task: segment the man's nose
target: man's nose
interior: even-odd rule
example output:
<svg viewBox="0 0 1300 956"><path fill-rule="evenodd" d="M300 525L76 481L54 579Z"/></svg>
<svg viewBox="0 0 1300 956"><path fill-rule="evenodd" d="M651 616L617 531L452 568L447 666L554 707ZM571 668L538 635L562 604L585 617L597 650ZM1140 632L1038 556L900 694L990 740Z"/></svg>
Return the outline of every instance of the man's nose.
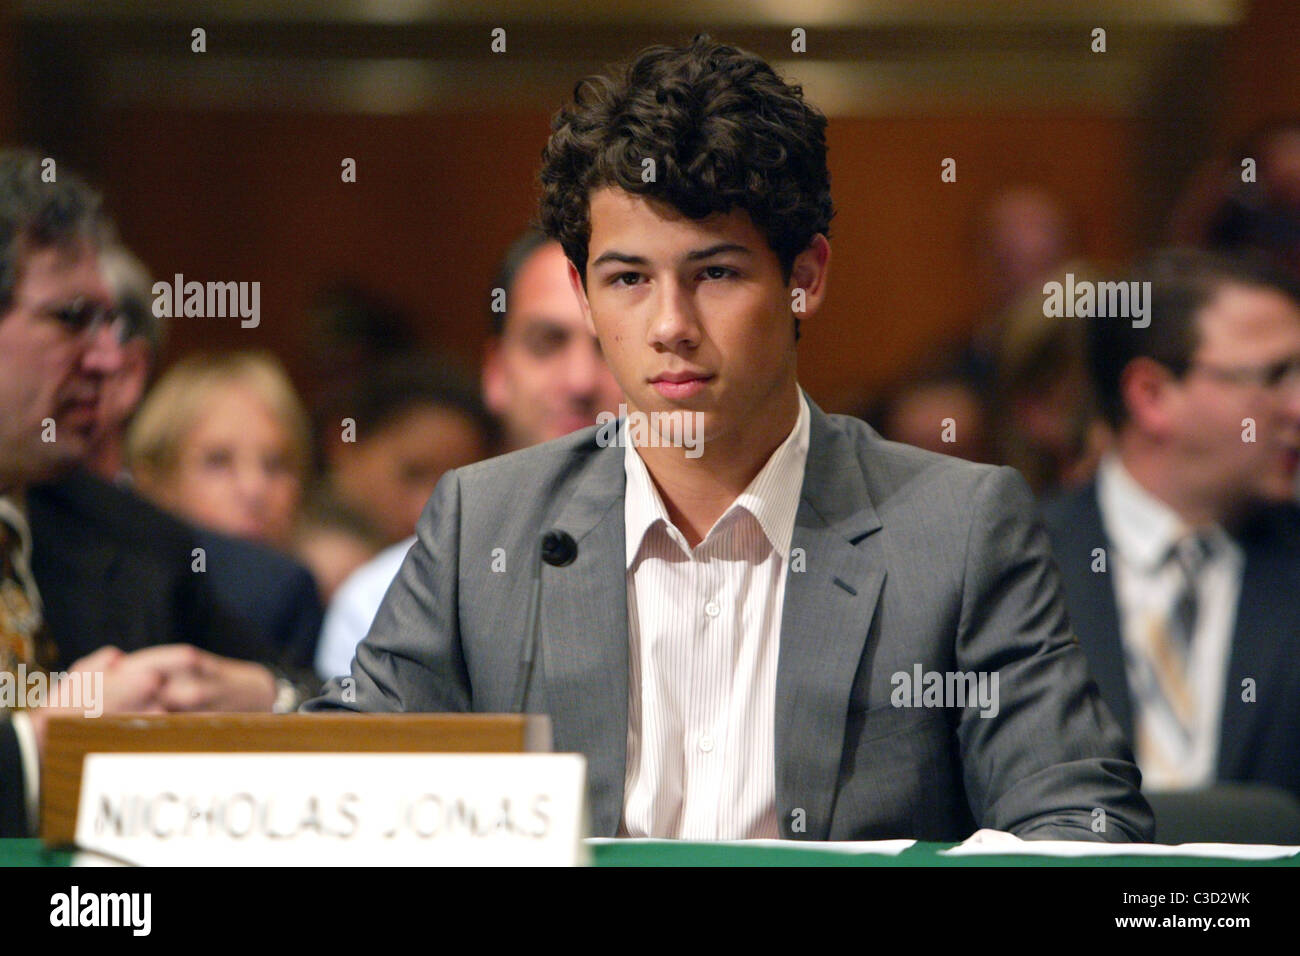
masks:
<svg viewBox="0 0 1300 956"><path fill-rule="evenodd" d="M1289 384L1281 398L1281 408L1289 423L1295 427L1300 429L1300 378Z"/></svg>
<svg viewBox="0 0 1300 956"><path fill-rule="evenodd" d="M693 348L699 344L699 326L693 302L688 291L675 282L668 279L661 284L656 306L657 310L648 328L648 340L651 345L670 352L675 352L682 348Z"/></svg>
<svg viewBox="0 0 1300 956"><path fill-rule="evenodd" d="M118 330L110 323L90 329L87 333L88 339L82 361L83 369L100 377L107 377L120 371L125 363L124 347Z"/></svg>

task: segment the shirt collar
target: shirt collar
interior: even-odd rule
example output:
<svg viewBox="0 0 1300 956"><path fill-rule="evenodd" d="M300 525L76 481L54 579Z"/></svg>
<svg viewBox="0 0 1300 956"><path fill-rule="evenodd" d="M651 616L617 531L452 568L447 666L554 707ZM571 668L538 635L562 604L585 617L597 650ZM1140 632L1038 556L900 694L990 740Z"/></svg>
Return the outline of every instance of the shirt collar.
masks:
<svg viewBox="0 0 1300 956"><path fill-rule="evenodd" d="M1157 571L1165 561L1173 545L1191 530L1176 512L1141 486L1124 467L1117 454L1111 452L1104 456L1098 468L1097 492L1105 532L1125 560L1143 571ZM1214 539L1222 537L1216 527L1209 529Z"/></svg>
<svg viewBox="0 0 1300 956"><path fill-rule="evenodd" d="M756 519L773 549L784 558L788 558L808 454L810 429L810 414L806 397L800 388L797 420L791 432L771 455L760 471L709 531L705 540L738 508L746 510ZM627 479L624 508L625 518L626 568L631 568L647 532L661 520L666 527L672 524L663 501L634 445L626 441L626 420L620 424L619 439L625 449L624 462Z"/></svg>

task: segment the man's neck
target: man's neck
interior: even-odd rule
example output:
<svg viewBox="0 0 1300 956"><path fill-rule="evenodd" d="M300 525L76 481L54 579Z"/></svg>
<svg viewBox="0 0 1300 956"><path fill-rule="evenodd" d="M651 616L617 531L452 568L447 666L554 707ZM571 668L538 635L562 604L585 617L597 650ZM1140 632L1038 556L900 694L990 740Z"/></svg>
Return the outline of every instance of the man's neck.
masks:
<svg viewBox="0 0 1300 956"><path fill-rule="evenodd" d="M752 419L756 423L739 433L704 440L702 455L689 459L683 447L637 447L673 523L682 533L691 547L695 547L758 474L797 424L801 397L794 383L772 403L773 412L756 412Z"/></svg>
<svg viewBox="0 0 1300 956"><path fill-rule="evenodd" d="M92 471L110 481L116 481L125 469L124 441L121 435L101 440L91 451L86 462L87 467Z"/></svg>
<svg viewBox="0 0 1300 956"><path fill-rule="evenodd" d="M1193 528L1226 523L1233 517L1220 505L1179 479L1183 476L1194 473L1195 469L1175 466L1160 450L1141 447L1139 441L1121 438L1117 444L1117 451L1120 462L1133 480L1149 494L1170 508L1187 525Z"/></svg>

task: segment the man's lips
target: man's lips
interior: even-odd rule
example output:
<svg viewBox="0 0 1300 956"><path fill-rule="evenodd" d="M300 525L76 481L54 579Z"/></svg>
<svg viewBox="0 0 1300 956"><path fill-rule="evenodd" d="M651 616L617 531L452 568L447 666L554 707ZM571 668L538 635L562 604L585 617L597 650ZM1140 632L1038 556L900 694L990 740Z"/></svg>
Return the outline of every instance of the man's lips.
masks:
<svg viewBox="0 0 1300 956"><path fill-rule="evenodd" d="M75 399L64 402L60 407L60 417L69 418L79 420L95 416L98 411L99 402L97 397L88 399Z"/></svg>
<svg viewBox="0 0 1300 956"><path fill-rule="evenodd" d="M711 374L700 372L675 372L664 373L651 380L651 385L664 397L672 399L691 397L702 390L714 378Z"/></svg>

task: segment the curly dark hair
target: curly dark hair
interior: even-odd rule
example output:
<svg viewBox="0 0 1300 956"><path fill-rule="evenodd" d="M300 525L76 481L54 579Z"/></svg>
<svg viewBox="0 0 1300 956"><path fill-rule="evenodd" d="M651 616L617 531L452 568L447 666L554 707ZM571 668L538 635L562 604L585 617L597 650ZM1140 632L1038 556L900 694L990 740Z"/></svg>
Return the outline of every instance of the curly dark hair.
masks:
<svg viewBox="0 0 1300 956"><path fill-rule="evenodd" d="M747 212L778 258L787 283L795 260L818 233L828 236L833 210L826 158L826 115L804 100L802 87L785 82L761 57L699 36L682 48L658 45L644 49L621 72L584 78L575 86L573 102L559 110L552 121L552 133L542 155L540 225L547 235L558 240L584 281L590 237L589 198L592 191L607 185L662 201L693 220L739 208ZM642 163L647 157L655 161L655 182L642 181Z"/></svg>

